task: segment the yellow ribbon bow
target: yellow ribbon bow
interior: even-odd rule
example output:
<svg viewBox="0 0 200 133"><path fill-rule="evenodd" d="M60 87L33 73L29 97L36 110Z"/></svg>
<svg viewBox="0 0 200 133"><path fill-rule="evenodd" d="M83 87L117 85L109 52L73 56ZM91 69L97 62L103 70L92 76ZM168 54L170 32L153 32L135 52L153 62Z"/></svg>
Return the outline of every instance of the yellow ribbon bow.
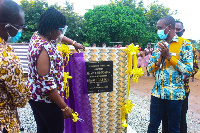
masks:
<svg viewBox="0 0 200 133"><path fill-rule="evenodd" d="M122 124L123 130L126 126L127 128L127 124L126 120L125 115L131 112L132 107L135 106L135 105L130 102L132 101L127 99L127 103L123 106L121 108L122 122Z"/></svg>
<svg viewBox="0 0 200 133"><path fill-rule="evenodd" d="M57 48L59 52L60 52L63 57L63 60L66 61L66 65L67 65L69 61L70 55L72 55L72 53L71 53L68 45L63 44L59 45L59 43ZM69 72L64 72L64 90L66 93L66 98L65 96L66 100L69 96L69 86L68 79L72 79L72 76L69 76Z"/></svg>
<svg viewBox="0 0 200 133"><path fill-rule="evenodd" d="M76 112L72 112L72 116L73 116L72 120L73 122L77 122L79 118L79 114Z"/></svg>
<svg viewBox="0 0 200 133"><path fill-rule="evenodd" d="M142 68L134 68L133 71L133 78L132 76L133 82L137 82L136 83L140 81L138 81L139 77L141 77L142 76L144 72L143 72Z"/></svg>
<svg viewBox="0 0 200 133"><path fill-rule="evenodd" d="M71 53L68 45L62 44L59 46L57 47L59 48L57 48L59 52L60 52L63 57L63 60L66 61L66 65L67 65L69 61L70 55L72 55L72 53ZM65 96L66 100L69 96L69 84L68 79L72 79L72 76L69 76L69 72L64 72L64 90L66 93L66 98ZM79 120L81 121L82 120L77 112L76 112L72 110L72 116L73 116L72 120L73 122L77 122Z"/></svg>
<svg viewBox="0 0 200 133"><path fill-rule="evenodd" d="M66 93L66 98L65 96L66 100L69 96L69 86L68 79L72 79L72 76L69 76L69 72L64 72L64 90Z"/></svg>
<svg viewBox="0 0 200 133"><path fill-rule="evenodd" d="M66 65L67 65L70 57L71 54L72 56L72 52L70 52L70 49L68 45L62 44L59 46L57 47L59 48L57 48L59 52L60 52L63 57L64 55L64 59L62 60L66 61Z"/></svg>
<svg viewBox="0 0 200 133"><path fill-rule="evenodd" d="M128 71L127 69L126 74L128 74L128 78L127 93L127 100L126 104L121 107L121 113L122 121L123 133L126 126L127 128L127 124L126 120L125 115L130 113L132 108L135 105L130 102L132 101L128 99L129 95L130 87L130 78L132 74L133 76L133 82L138 82L138 78L143 75L143 73L142 68L137 68L138 63L137 54L138 52L139 54L139 46L134 46L134 44L130 44L125 50L127 54L128 67ZM132 58L134 55L134 67L133 69L132 62Z"/></svg>

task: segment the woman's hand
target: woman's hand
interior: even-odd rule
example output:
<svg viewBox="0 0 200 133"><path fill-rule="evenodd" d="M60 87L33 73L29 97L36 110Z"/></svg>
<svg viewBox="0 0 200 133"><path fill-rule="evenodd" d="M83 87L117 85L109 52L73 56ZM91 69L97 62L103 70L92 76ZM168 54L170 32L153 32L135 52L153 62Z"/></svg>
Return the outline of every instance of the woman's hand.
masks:
<svg viewBox="0 0 200 133"><path fill-rule="evenodd" d="M63 99L59 94L57 89L54 89L48 92L47 93L47 94L51 100L55 102L60 108L62 111L63 115L65 119L72 117L72 109L69 107L68 106Z"/></svg>
<svg viewBox="0 0 200 133"><path fill-rule="evenodd" d="M77 52L79 52L78 49L83 49L85 52L85 46L79 43L76 43L72 46L74 46Z"/></svg>
<svg viewBox="0 0 200 133"><path fill-rule="evenodd" d="M64 110L63 113L64 119L72 118L72 110L69 106L68 108L65 112Z"/></svg>
<svg viewBox="0 0 200 133"><path fill-rule="evenodd" d="M74 46L77 52L79 52L78 49L83 49L85 52L85 46L81 45L83 44L78 43L75 41L74 41L71 39L65 36L63 36L62 41L64 43L66 43Z"/></svg>

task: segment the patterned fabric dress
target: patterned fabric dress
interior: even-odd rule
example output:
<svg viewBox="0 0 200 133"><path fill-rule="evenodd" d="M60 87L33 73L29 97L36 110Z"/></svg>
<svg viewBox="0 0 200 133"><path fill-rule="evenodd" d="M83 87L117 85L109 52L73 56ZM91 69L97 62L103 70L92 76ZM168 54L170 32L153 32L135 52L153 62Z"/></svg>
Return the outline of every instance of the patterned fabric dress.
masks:
<svg viewBox="0 0 200 133"><path fill-rule="evenodd" d="M45 40L41 39L38 34L38 32L35 32L32 37L30 41L28 53L28 59L29 63L28 66L29 70L27 83L27 87L31 90L32 95L31 99L35 101L50 103L52 103L52 101L51 101L46 93L51 90L56 89L57 89L59 94L62 96L63 96L64 79L64 70L63 59L60 53L56 48L54 44ZM47 52L49 56L50 60L50 71L47 75L43 76L39 76L37 72L37 66L36 68L37 60L42 50L43 47Z"/></svg>
<svg viewBox="0 0 200 133"><path fill-rule="evenodd" d="M146 47L144 51L147 53L148 53L144 58L144 67L147 67L149 61L151 57L152 50L151 50L147 48Z"/></svg>
<svg viewBox="0 0 200 133"><path fill-rule="evenodd" d="M143 58L141 53L138 53L137 55L138 63L137 67L142 67L143 65Z"/></svg>
<svg viewBox="0 0 200 133"><path fill-rule="evenodd" d="M23 71L22 66L18 57L14 54L14 50L11 46L7 45L5 41L0 38L0 85L1 83L0 90L0 131L2 132L4 127L9 133L18 133L19 131L19 124L18 120L17 107L24 107L30 98L31 93L30 92L26 87L23 78Z"/></svg>

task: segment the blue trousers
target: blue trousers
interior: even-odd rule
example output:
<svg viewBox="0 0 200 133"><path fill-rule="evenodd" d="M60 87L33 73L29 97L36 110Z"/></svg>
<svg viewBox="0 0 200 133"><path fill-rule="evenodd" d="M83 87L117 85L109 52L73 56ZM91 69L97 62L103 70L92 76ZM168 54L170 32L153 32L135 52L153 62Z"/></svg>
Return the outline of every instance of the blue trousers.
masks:
<svg viewBox="0 0 200 133"><path fill-rule="evenodd" d="M180 133L180 128L181 112L183 101L184 100L170 100L162 99L152 96L151 97L150 114L150 123L148 127L148 133L158 133L158 128L160 125L163 115L164 110L166 110L168 117L168 125L169 133Z"/></svg>
<svg viewBox="0 0 200 133"><path fill-rule="evenodd" d="M181 113L180 129L180 133L187 133L187 123L186 116L188 108L188 101L189 93L185 93L186 95L186 97L183 101ZM162 133L169 133L168 126L168 118L167 113L168 112L164 111L162 122Z"/></svg>

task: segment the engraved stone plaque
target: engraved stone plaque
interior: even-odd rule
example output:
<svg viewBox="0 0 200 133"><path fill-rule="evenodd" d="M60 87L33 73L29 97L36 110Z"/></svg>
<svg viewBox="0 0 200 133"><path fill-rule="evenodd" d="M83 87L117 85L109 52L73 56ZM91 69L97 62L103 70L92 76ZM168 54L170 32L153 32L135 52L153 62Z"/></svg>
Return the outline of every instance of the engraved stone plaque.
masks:
<svg viewBox="0 0 200 133"><path fill-rule="evenodd" d="M86 64L87 79L88 93L94 93L105 92L109 92L113 91L113 61L91 61L93 62L88 62L84 63Z"/></svg>

